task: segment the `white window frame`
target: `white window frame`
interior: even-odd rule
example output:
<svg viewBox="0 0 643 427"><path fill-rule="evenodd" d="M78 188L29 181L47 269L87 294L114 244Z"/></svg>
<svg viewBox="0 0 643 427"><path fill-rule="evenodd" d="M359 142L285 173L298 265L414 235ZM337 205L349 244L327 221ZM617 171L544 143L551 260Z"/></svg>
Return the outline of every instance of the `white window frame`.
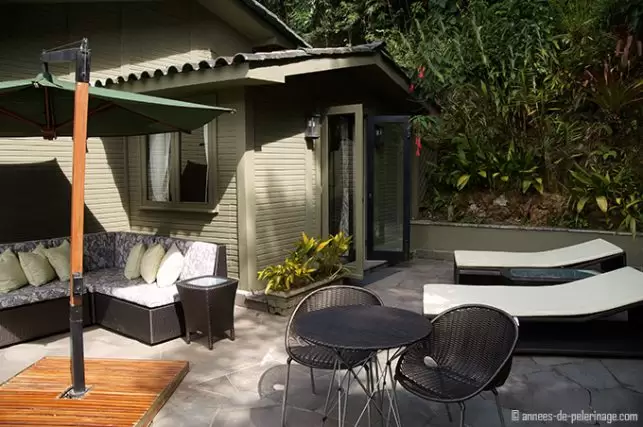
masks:
<svg viewBox="0 0 643 427"><path fill-rule="evenodd" d="M217 158L217 129L216 119L204 126L203 130L204 138L207 142L208 179L207 188L208 186L207 202L187 202L173 201L167 202L153 201L148 199L148 181L147 176L148 154L147 150L148 146L149 137L145 136L141 138L139 142L140 150L140 188L141 200L140 207L144 210L156 210L209 213L218 213L217 190L218 159ZM175 186L173 193L179 195L181 169L180 160L180 156L174 155L171 159L170 171L172 178L170 181L171 185ZM171 152L176 153L180 152L180 134L176 133L173 137L171 143Z"/></svg>

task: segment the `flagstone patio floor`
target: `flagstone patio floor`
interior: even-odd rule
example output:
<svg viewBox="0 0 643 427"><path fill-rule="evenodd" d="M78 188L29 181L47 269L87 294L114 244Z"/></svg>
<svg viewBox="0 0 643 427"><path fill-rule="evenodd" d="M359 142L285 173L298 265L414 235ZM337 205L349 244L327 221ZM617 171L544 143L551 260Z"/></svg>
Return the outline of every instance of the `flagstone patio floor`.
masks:
<svg viewBox="0 0 643 427"><path fill-rule="evenodd" d="M127 358L188 360L191 369L176 391L154 420L154 427L271 427L279 425L286 356L284 348L284 331L287 319L248 309L236 308L236 341L223 340L216 343L212 352L207 347L207 340L194 340L189 346L182 338L151 347L95 326L84 331L86 358ZM643 361L634 360L534 357L515 357L511 376L499 394L508 426L565 426L570 425L621 426L643 426L643 419L627 422L570 422L558 421L563 414L581 413L614 414L643 414ZM452 276L450 263L442 261L416 260L406 265L380 269L371 274L367 286L378 293L386 304L421 312L421 286L426 283L448 283ZM328 373L316 372L317 395L312 394L308 370L293 364L289 397L288 426L309 427L321 424L326 391L331 379ZM69 340L66 334L0 349L0 382L3 382L44 356L69 356ZM453 405L454 423L449 422L444 406L423 401L399 389L398 396L403 425L411 427L433 426L437 427L458 426L458 407ZM486 393L467 403L467 425L475 427L491 427L500 425L492 393ZM352 387L348 405L349 416L359 411L364 402L364 395ZM520 417L553 416L553 421L511 421L518 410ZM335 412L325 425L336 426Z"/></svg>

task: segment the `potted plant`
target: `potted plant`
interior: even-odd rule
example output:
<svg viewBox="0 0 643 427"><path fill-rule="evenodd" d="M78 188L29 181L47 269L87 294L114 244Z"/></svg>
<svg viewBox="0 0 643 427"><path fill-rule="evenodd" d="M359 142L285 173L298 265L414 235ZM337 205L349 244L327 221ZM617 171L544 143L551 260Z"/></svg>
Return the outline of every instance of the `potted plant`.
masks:
<svg viewBox="0 0 643 427"><path fill-rule="evenodd" d="M348 251L352 238L341 232L322 240L310 237L303 233L295 248L284 261L283 263L269 266L258 272L258 278L267 282L265 291L269 312L275 314L287 314L292 311L301 300L310 292L323 286L343 283L348 272L342 261L341 256Z"/></svg>

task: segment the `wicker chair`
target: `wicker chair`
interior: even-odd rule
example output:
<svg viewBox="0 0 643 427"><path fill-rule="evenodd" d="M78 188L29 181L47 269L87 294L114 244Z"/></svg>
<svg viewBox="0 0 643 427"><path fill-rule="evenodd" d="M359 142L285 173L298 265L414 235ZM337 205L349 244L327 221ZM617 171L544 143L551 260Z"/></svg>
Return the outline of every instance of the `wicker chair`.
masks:
<svg viewBox="0 0 643 427"><path fill-rule="evenodd" d="M361 287L346 285L339 285L322 288L311 293L300 302L293 312L287 324L285 338L285 347L288 354L285 384L282 406L282 419L281 426L286 427L286 408L291 364L293 360L301 365L309 368L312 390L316 394L313 369L323 369L330 370L335 368L336 356L330 348L309 344L294 333L293 323L299 315L331 307L357 305L383 305L381 299L373 292ZM341 369L352 368L364 363L370 356L372 352L364 351L346 353L341 356L348 364L339 367ZM369 370L366 364L365 369Z"/></svg>
<svg viewBox="0 0 643 427"><path fill-rule="evenodd" d="M502 385L509 375L512 354L518 338L518 326L512 315L493 307L481 305L462 305L445 311L437 316L432 322L433 327L431 335L426 339L409 347L400 358L396 370L395 378L403 388L421 398L446 404L458 403L461 409L460 426L464 427L465 413L465 401L488 389L494 393L501 425L505 425L496 387Z"/></svg>

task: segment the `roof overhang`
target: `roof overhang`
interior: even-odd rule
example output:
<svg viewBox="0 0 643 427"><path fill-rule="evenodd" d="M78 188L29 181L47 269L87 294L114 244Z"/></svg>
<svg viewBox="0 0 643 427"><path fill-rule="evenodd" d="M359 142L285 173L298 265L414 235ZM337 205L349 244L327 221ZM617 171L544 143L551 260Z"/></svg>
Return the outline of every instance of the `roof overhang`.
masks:
<svg viewBox="0 0 643 427"><path fill-rule="evenodd" d="M161 92L185 89L187 90L208 87L215 87L246 85L285 84L288 77L294 76L349 68L375 66L381 69L403 91L408 92L408 80L378 55L371 56L363 56L328 58L309 58L296 62L270 65L266 64L244 63L210 69L201 69L181 72L174 70L164 74L158 71L152 76L144 76L138 79L123 80L118 86L125 90L136 92ZM111 86L108 81L106 86Z"/></svg>

